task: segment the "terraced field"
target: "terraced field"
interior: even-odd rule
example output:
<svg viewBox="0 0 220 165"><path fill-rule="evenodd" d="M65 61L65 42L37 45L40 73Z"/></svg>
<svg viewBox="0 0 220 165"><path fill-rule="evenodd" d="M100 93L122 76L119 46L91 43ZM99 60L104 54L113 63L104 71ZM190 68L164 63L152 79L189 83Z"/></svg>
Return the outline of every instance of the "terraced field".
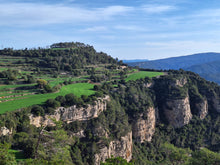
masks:
<svg viewBox="0 0 220 165"><path fill-rule="evenodd" d="M95 93L93 90L94 85L93 84L85 83L76 83L78 84L73 84L67 85L62 87L60 91L55 93L41 94L35 94L31 95L30 93L26 95L18 96L16 96L12 98L8 98L9 101L4 102L1 102L0 105L0 114L2 114L8 111L11 111L29 106L36 104L43 104L47 99L54 98L61 95L63 96L67 94L72 93L77 96L86 95L91 95ZM0 100L3 101L5 100L5 98L1 98Z"/></svg>
<svg viewBox="0 0 220 165"><path fill-rule="evenodd" d="M165 74L162 72L158 72L144 71L138 71L140 72L133 73L128 75L128 77L124 80L126 81L135 80L143 78L148 77L150 78L159 76Z"/></svg>
<svg viewBox="0 0 220 165"><path fill-rule="evenodd" d="M128 75L125 81L136 80L141 78L150 77L155 77L164 74L160 72L138 71L138 69L131 68L114 66L114 67L109 64L91 65L86 66L85 68L75 69L69 72L63 72L65 71L57 72L56 76L52 73L56 70L53 68L39 68L34 65L33 66L34 60L37 64L41 62L41 58L30 58L33 60L31 64L29 59L25 57L3 56L1 54L0 65L0 72L7 71L9 68L13 73L13 71L18 71L15 80L10 81L6 78L0 78L0 114L10 111L30 106L36 104L43 104L47 99L54 98L61 95L63 96L67 94L72 93L79 97L82 95L91 95L96 92L92 90L96 82L94 79L90 79L91 74L94 74L100 81L96 84L101 84L105 82L109 82L120 81L121 78L120 73L123 72ZM35 81L39 79L43 79L47 81L49 86L52 88L62 83L62 88L58 91L54 93L46 93L42 94L37 87L37 83L27 84L26 80L28 76L34 77ZM81 83L83 82L87 82L90 80L91 83ZM81 73L77 76L74 76L76 73ZM54 48L55 50L59 50L59 48ZM111 78L107 77L109 74ZM117 87L117 85L114 86Z"/></svg>

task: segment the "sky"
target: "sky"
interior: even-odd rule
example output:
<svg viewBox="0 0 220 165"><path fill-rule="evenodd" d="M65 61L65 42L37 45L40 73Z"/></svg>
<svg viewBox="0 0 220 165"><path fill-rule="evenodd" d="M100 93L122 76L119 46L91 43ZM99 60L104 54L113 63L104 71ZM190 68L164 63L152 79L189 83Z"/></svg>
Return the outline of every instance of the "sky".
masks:
<svg viewBox="0 0 220 165"><path fill-rule="evenodd" d="M45 47L58 42L80 42L91 45L98 51L102 51L117 59L158 59L204 52L220 52L220 0L6 0L0 0L0 49L7 47L17 49Z"/></svg>

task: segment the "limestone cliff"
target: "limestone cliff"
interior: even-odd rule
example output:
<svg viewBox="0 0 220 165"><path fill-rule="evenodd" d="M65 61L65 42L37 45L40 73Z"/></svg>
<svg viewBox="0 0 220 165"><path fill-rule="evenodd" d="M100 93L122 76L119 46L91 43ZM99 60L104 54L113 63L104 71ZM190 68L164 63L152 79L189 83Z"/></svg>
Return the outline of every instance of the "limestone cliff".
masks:
<svg viewBox="0 0 220 165"><path fill-rule="evenodd" d="M219 113L220 113L220 98L218 97L213 97L212 100L214 109Z"/></svg>
<svg viewBox="0 0 220 165"><path fill-rule="evenodd" d="M106 159L112 157L110 156L117 157L121 157L129 161L132 159L132 132L130 132L125 136L120 138L120 140L115 140L110 142L109 145L110 146L105 146L99 149L100 150L99 153L95 154L95 165L99 165L101 163L99 162L104 162Z"/></svg>
<svg viewBox="0 0 220 165"><path fill-rule="evenodd" d="M1 127L0 130L0 136L7 136L12 134L12 129L10 130L6 127Z"/></svg>
<svg viewBox="0 0 220 165"><path fill-rule="evenodd" d="M134 120L133 125L132 123L132 128L133 136L135 140L136 141L141 143L145 141L151 141L153 135L155 131L156 119L156 113L154 108L152 107L150 107L144 112L138 115Z"/></svg>
<svg viewBox="0 0 220 165"><path fill-rule="evenodd" d="M98 98L93 104L89 104L85 107L76 107L75 105L67 108L63 107L59 107L55 112L53 115L45 115L44 117L40 116L35 117L32 115L29 116L31 124L37 126L35 127L39 127L42 125L54 126L52 119L54 119L57 121L62 120L60 121L65 121L68 123L73 122L78 120L79 121L88 120L93 118L97 118L101 112L105 111L107 107L107 103L110 99L110 97L108 96L103 97L105 98Z"/></svg>
<svg viewBox="0 0 220 165"><path fill-rule="evenodd" d="M187 97L183 99L179 99L175 100L175 99L167 101L165 106L164 107L164 113L167 120L173 127L178 128L183 126L189 123L192 117L190 106L189 99L189 97Z"/></svg>
<svg viewBox="0 0 220 165"><path fill-rule="evenodd" d="M200 119L204 119L208 113L208 104L207 99L203 99L201 102L197 103L196 103L195 107L197 110L197 114L195 115L199 116Z"/></svg>

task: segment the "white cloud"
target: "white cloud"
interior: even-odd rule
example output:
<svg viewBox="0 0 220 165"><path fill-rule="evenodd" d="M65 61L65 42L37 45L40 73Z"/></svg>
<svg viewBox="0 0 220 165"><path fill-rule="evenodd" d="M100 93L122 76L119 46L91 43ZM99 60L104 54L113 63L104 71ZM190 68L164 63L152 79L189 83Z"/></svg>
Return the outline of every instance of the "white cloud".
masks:
<svg viewBox="0 0 220 165"><path fill-rule="evenodd" d="M146 31L147 29L148 28L144 28L139 26L131 25L118 25L113 28L120 30L133 31Z"/></svg>
<svg viewBox="0 0 220 165"><path fill-rule="evenodd" d="M105 17L115 16L119 15L123 15L129 12L134 10L134 9L133 7L121 6L109 6L109 7L97 9L98 13L99 14L104 16Z"/></svg>
<svg viewBox="0 0 220 165"><path fill-rule="evenodd" d="M5 25L12 26L16 25L21 26L32 26L41 25L65 23L73 23L86 22L90 21L91 22L104 20L109 19L115 16L125 15L126 13L130 12L133 8L125 6L111 6L104 8L96 8L90 9L84 8L77 6L65 6L56 4L52 5L45 4L23 3L2 3L0 6L1 10L0 11L0 25Z"/></svg>
<svg viewBox="0 0 220 165"><path fill-rule="evenodd" d="M93 26L95 27L91 27L84 29L80 30L83 32L101 32L106 31L109 29L103 26Z"/></svg>
<svg viewBox="0 0 220 165"><path fill-rule="evenodd" d="M147 13L152 14L158 14L166 12L172 11L176 9L176 7L168 5L146 5L142 7L142 10Z"/></svg>

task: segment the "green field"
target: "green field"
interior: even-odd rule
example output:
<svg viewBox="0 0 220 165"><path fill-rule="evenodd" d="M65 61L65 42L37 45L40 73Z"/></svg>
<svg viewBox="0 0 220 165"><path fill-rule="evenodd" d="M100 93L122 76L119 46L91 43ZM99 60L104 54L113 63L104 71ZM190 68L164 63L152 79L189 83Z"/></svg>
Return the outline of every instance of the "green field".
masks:
<svg viewBox="0 0 220 165"><path fill-rule="evenodd" d="M157 72L145 71L142 71L135 73L128 75L128 76L125 80L125 81L134 80L135 80L147 77L151 78L154 77L159 76L165 74L162 72Z"/></svg>
<svg viewBox="0 0 220 165"><path fill-rule="evenodd" d="M24 84L26 85L22 84L19 85L15 84L17 85L0 85L0 91L1 91L13 88L22 87L29 86L33 86L37 84Z"/></svg>
<svg viewBox="0 0 220 165"><path fill-rule="evenodd" d="M47 99L54 98L61 95L63 96L67 94L72 93L77 96L86 95L91 95L95 93L96 92L92 90L94 86L93 84L85 83L79 83L75 84L72 84L65 86L62 87L60 91L56 93L42 94L30 95L18 97L20 98L17 100L16 100L5 102L0 103L0 114L2 114L8 111L14 111L14 110L30 106L36 104L40 104L44 103Z"/></svg>
<svg viewBox="0 0 220 165"><path fill-rule="evenodd" d="M8 151L8 152L15 155L15 157L16 161L20 161L25 160L25 158L23 152L21 151L11 149L9 150Z"/></svg>

